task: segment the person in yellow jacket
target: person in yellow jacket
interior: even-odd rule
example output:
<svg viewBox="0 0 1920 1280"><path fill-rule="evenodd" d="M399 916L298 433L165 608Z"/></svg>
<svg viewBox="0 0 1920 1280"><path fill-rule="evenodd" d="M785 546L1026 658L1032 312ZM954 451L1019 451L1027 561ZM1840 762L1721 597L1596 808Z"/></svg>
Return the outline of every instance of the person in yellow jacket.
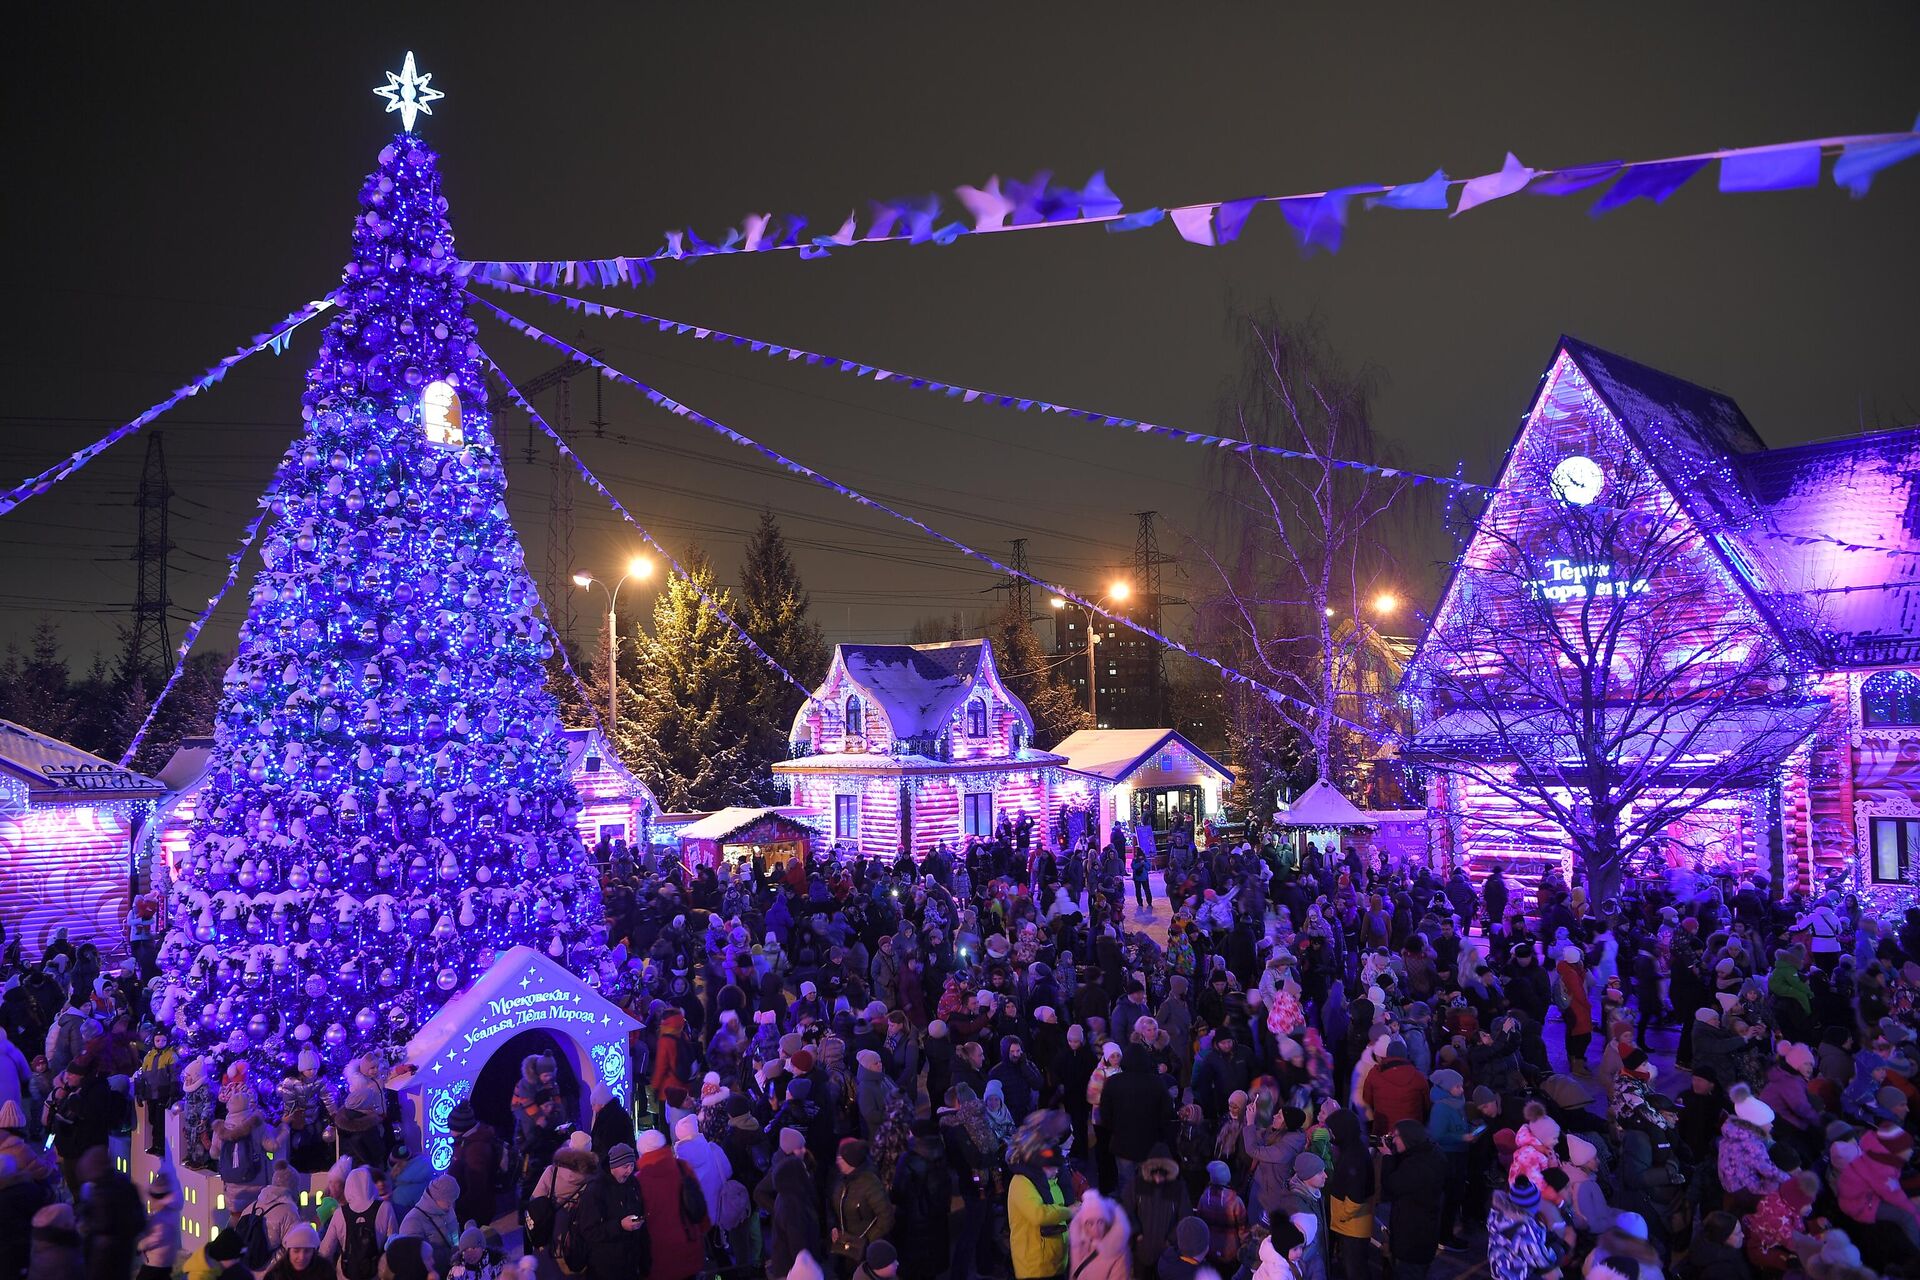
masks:
<svg viewBox="0 0 1920 1280"><path fill-rule="evenodd" d="M1075 1210L1060 1182L1064 1157L1059 1143L1067 1128L1064 1112L1035 1112L1022 1126L1008 1146L1012 1173L1008 1193L1009 1240L1015 1280L1048 1280L1065 1275L1068 1261L1067 1231Z"/></svg>

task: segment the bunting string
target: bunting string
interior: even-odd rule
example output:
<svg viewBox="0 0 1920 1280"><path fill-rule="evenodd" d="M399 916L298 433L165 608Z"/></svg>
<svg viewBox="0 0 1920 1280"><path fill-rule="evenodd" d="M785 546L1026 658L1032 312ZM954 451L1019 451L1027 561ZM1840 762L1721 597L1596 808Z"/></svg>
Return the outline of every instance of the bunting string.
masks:
<svg viewBox="0 0 1920 1280"><path fill-rule="evenodd" d="M817 701L815 691L796 677L776 658L765 650L743 626L701 586L695 577L627 509L539 413L492 358L482 352L491 371L502 384L509 399L529 416L529 420L550 440L561 455L572 463L583 480L609 502L613 510L639 535L643 542L661 556L701 599L747 646L757 658L812 702Z"/></svg>
<svg viewBox="0 0 1920 1280"><path fill-rule="evenodd" d="M210 598L201 613L189 624L177 649L177 659L169 678L152 702L144 719L118 762L121 768L128 769L141 748L163 705L184 674L191 648L238 578L242 563L271 511L271 504L277 488L275 484L259 500L260 510L245 527L239 546L228 556L228 570L224 580Z"/></svg>
<svg viewBox="0 0 1920 1280"><path fill-rule="evenodd" d="M214 365L197 379L176 389L165 399L52 468L26 480L0 497L0 516L4 516L25 501L41 494L120 441L134 434L183 401L215 386L231 368L262 349L270 349L277 355L284 353L293 330L337 304L337 295L328 295L289 315L278 328L253 338L250 342Z"/></svg>
<svg viewBox="0 0 1920 1280"><path fill-rule="evenodd" d="M539 286L610 286L651 284L657 263L737 253L792 251L809 260L861 243L951 244L963 236L1102 224L1111 232L1129 232L1169 221L1184 241L1215 247L1235 242L1256 207L1277 205L1305 254L1339 251L1355 201L1370 209L1450 211L1450 217L1521 192L1558 198L1612 184L1591 206L1594 217L1636 200L1663 202L1711 164L1719 164L1719 191L1729 194L1806 188L1818 185L1825 157L1834 156L1831 180L1857 198L1866 195L1878 172L1920 153L1920 118L1909 131L1848 135L1717 150L1636 162L1608 161L1553 168L1531 168L1509 152L1500 170L1470 178L1450 178L1442 168L1415 182L1354 184L1289 195L1270 195L1128 210L1098 172L1081 189L1052 184L1046 173L1025 184L993 178L981 187L955 188L966 217L949 219L939 195L873 204L863 233L854 213L831 235L805 236L806 218L753 214L715 243L688 231L669 232L663 248L643 255L581 260L463 260L457 269L472 278Z"/></svg>
<svg viewBox="0 0 1920 1280"><path fill-rule="evenodd" d="M1470 491L1491 492L1491 487L1458 479L1346 459L1336 459L1239 438L1196 432L1038 399L1005 394L925 378L815 352L504 281L482 280L487 286L514 294L531 296L589 316L634 320L653 325L658 331L741 348L776 359L842 372L878 383L891 383L971 403L1066 416L1075 420L1243 454L1262 454L1409 481L1447 485Z"/></svg>
<svg viewBox="0 0 1920 1280"><path fill-rule="evenodd" d="M579 362L593 367L604 377L631 387L651 402L752 451L758 455L841 496L912 527L957 552L1013 578L1025 580L1084 609L1214 669L1230 681L1248 686L1267 698L1319 716L1324 710L1268 685L1147 626L1097 604L1068 589L1019 570L936 529L922 521L836 481L670 397L660 391L516 317L482 297L470 294L474 302L516 331ZM1343 727L1372 737L1376 731L1333 714L1332 721ZM613 496L576 462L585 478L611 500ZM565 444L548 428L544 428L562 449Z"/></svg>

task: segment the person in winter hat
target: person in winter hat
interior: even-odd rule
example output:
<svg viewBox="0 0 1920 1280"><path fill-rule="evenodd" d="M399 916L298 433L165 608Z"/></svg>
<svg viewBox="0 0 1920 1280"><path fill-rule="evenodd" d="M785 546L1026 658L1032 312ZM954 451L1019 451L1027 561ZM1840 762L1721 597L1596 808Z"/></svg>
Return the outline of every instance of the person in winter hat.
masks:
<svg viewBox="0 0 1920 1280"><path fill-rule="evenodd" d="M1205 1223L1196 1217L1188 1216L1179 1221L1171 1234L1171 1239L1159 1257L1153 1274L1160 1280L1195 1280L1206 1266L1210 1237Z"/></svg>
<svg viewBox="0 0 1920 1280"><path fill-rule="evenodd" d="M1068 1274L1084 1280L1130 1280L1130 1224L1124 1210L1115 1202L1090 1189L1083 1196L1068 1227Z"/></svg>
<svg viewBox="0 0 1920 1280"><path fill-rule="evenodd" d="M276 1250L280 1248L286 1232L301 1220L296 1191L297 1178L291 1167L282 1162L274 1162L267 1183L250 1202L242 1201L241 1205L260 1216L265 1228L269 1247Z"/></svg>
<svg viewBox="0 0 1920 1280"><path fill-rule="evenodd" d="M451 1255L462 1228L456 1209L460 1188L459 1182L448 1174L438 1174L429 1181L421 1198L400 1222L399 1234L423 1239L432 1251L434 1270L443 1277L451 1264Z"/></svg>
<svg viewBox="0 0 1920 1280"><path fill-rule="evenodd" d="M692 1170L700 1184L711 1214L719 1207L724 1186L734 1173L723 1149L700 1134L698 1122L691 1116L682 1118L675 1126L674 1154Z"/></svg>
<svg viewBox="0 0 1920 1280"><path fill-rule="evenodd" d="M148 1216L144 1229L135 1243L140 1266L135 1280L168 1280L180 1259L182 1242L180 1204L177 1186L172 1176L163 1170L148 1185Z"/></svg>
<svg viewBox="0 0 1920 1280"><path fill-rule="evenodd" d="M398 1220L390 1204L378 1197L372 1171L364 1167L355 1167L345 1176L342 1202L329 1221L321 1245L322 1258L337 1266L342 1280L377 1280L382 1243L397 1233Z"/></svg>
<svg viewBox="0 0 1920 1280"><path fill-rule="evenodd" d="M1247 1206L1232 1187L1232 1171L1224 1161L1209 1162L1206 1169L1208 1182L1195 1204L1193 1214L1207 1224L1210 1235L1208 1259L1230 1274L1238 1266L1243 1253L1252 1241Z"/></svg>
<svg viewBox="0 0 1920 1280"><path fill-rule="evenodd" d="M335 1273L333 1266L319 1255L319 1235L311 1224L301 1222L287 1233L280 1255L266 1274L265 1280L331 1280Z"/></svg>
<svg viewBox="0 0 1920 1280"><path fill-rule="evenodd" d="M670 1151L664 1134L651 1129L639 1135L636 1175L645 1207L652 1258L652 1280L690 1280L704 1265L704 1241L710 1225L711 1205L699 1221L690 1221L683 1211L682 1182L692 1171Z"/></svg>

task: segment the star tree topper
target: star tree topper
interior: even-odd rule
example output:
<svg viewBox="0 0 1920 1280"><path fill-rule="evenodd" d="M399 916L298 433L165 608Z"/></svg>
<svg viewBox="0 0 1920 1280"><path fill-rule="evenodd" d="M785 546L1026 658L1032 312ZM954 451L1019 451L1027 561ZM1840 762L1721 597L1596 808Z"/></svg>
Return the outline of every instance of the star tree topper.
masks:
<svg viewBox="0 0 1920 1280"><path fill-rule="evenodd" d="M417 74L413 51L407 51L401 73L386 73L389 84L374 89L376 95L387 99L386 113L401 112L403 130L411 134L417 114L433 115L430 103L445 97L444 93L429 86L433 74Z"/></svg>

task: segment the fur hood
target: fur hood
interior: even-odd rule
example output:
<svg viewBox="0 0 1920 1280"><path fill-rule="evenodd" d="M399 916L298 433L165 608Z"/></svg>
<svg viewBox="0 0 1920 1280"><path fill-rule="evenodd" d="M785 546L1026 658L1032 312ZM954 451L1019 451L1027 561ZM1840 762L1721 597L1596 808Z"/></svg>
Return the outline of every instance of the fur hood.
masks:
<svg viewBox="0 0 1920 1280"><path fill-rule="evenodd" d="M1131 1237L1131 1225L1124 1211L1117 1202L1089 1190L1084 1196L1069 1225L1069 1243L1072 1257L1083 1258L1094 1252L1103 1257L1115 1257L1128 1249Z"/></svg>
<svg viewBox="0 0 1920 1280"><path fill-rule="evenodd" d="M600 1159L593 1151L564 1147L554 1156L553 1163L561 1168L577 1174L583 1178L589 1178L597 1174L600 1168Z"/></svg>

